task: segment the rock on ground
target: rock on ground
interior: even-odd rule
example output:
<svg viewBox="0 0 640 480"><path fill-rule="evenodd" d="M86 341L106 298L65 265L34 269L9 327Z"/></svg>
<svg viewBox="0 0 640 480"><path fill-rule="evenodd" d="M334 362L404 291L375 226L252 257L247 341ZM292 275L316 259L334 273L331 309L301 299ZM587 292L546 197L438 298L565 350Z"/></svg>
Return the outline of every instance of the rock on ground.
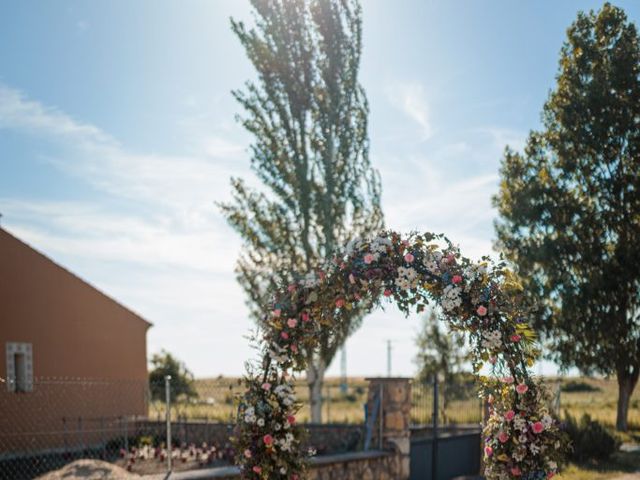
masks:
<svg viewBox="0 0 640 480"><path fill-rule="evenodd" d="M124 469L113 464L99 460L83 459L68 464L58 470L46 473L35 480L127 480L140 479L139 476L130 473Z"/></svg>

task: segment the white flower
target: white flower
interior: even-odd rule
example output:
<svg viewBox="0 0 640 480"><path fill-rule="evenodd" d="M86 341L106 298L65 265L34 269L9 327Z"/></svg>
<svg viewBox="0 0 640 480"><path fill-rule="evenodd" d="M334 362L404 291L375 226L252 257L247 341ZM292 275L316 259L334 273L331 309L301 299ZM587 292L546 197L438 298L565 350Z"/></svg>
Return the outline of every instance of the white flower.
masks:
<svg viewBox="0 0 640 480"><path fill-rule="evenodd" d="M387 247L392 245L391 239L384 237L376 237L371 243L371 248L372 252L379 254L386 253L387 251Z"/></svg>
<svg viewBox="0 0 640 480"><path fill-rule="evenodd" d="M525 419L523 418L522 418L519 414L514 417L513 422L514 428L521 431L526 431L527 427L527 423Z"/></svg>
<svg viewBox="0 0 640 480"><path fill-rule="evenodd" d="M482 334L484 338L482 341L482 346L487 349L499 349L502 345L501 332L497 330L492 331L486 331Z"/></svg>
<svg viewBox="0 0 640 480"><path fill-rule="evenodd" d="M441 300L441 305L445 312L450 312L454 310L460 306L462 302L461 296L461 291L459 287L455 285L451 284L444 288L443 293Z"/></svg>
<svg viewBox="0 0 640 480"><path fill-rule="evenodd" d="M274 426L274 430L277 431L281 430L282 427L280 423L276 423Z"/></svg>
<svg viewBox="0 0 640 480"><path fill-rule="evenodd" d="M261 418L257 420L257 425L261 427L263 427L265 424L265 422L263 418Z"/></svg>
<svg viewBox="0 0 640 480"><path fill-rule="evenodd" d="M397 270L398 275L395 281L395 283L400 289L407 290L411 288L416 288L418 283L418 276L417 272L414 268L410 267L399 267Z"/></svg>
<svg viewBox="0 0 640 480"><path fill-rule="evenodd" d="M556 471L558 467L557 463L555 461L550 460L547 464L550 469Z"/></svg>
<svg viewBox="0 0 640 480"><path fill-rule="evenodd" d="M286 475L287 471L286 467L281 467L280 470L279 470L282 475Z"/></svg>
<svg viewBox="0 0 640 480"><path fill-rule="evenodd" d="M320 281L315 272L309 272L303 279L301 282L302 285L307 288L314 288L319 285Z"/></svg>
<svg viewBox="0 0 640 480"><path fill-rule="evenodd" d="M524 434L521 434L518 439L521 444L523 444L527 442L528 441L528 437Z"/></svg>
<svg viewBox="0 0 640 480"><path fill-rule="evenodd" d="M553 424L553 420L551 416L547 414L543 415L543 416L541 421L545 427L546 428L552 425Z"/></svg>

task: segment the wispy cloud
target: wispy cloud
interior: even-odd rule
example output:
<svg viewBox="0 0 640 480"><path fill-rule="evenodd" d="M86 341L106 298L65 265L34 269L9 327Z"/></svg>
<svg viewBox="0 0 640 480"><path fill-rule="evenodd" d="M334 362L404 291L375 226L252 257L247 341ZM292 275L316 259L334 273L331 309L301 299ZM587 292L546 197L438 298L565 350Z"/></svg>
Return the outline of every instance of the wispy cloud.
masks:
<svg viewBox="0 0 640 480"><path fill-rule="evenodd" d="M52 201L21 197L0 198L4 224L14 233L145 316L155 324L149 336L150 351L165 347L179 352L197 374L211 374L228 364L227 369L239 373L249 352L244 336L252 326L247 316L242 293L235 280L233 270L240 243L216 211L214 201L228 198L230 175L247 175L249 171L243 147L228 136L209 134L190 139L185 155L166 155L132 151L111 135L95 125L75 119L60 109L45 105L0 82L0 129L8 129L60 146L64 154L52 154L56 149L47 148L46 159L62 172L108 196L113 203L87 198L80 201ZM214 353L206 349L192 349L193 338L204 335L214 339L222 321L226 324L225 331L236 339L228 339L234 346L233 351L223 348ZM200 332L190 338L180 335L186 331Z"/></svg>
<svg viewBox="0 0 640 480"><path fill-rule="evenodd" d="M420 140L426 140L432 137L433 133L428 103L425 94L424 87L418 83L399 83L387 87L387 95L391 103L419 125L420 133Z"/></svg>

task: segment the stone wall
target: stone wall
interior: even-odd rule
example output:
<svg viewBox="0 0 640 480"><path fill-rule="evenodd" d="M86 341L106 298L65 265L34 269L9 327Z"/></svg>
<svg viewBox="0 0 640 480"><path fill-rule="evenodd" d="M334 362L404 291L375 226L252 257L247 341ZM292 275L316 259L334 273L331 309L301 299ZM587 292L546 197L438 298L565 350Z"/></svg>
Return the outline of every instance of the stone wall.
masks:
<svg viewBox="0 0 640 480"><path fill-rule="evenodd" d="M304 444L304 449L311 447L320 455L327 455L362 450L364 431L363 426L358 424L306 424L309 435ZM200 445L205 442L209 444L213 444L224 448L229 442L229 438L232 434L234 425L230 424L199 421L172 421L172 437L174 442L179 443ZM142 435L156 437L159 441L163 440L166 433L166 425L165 421L137 420L135 431Z"/></svg>
<svg viewBox="0 0 640 480"><path fill-rule="evenodd" d="M310 462L307 480L399 480L400 459L398 455L387 451L369 451L314 457ZM173 473L169 478L166 474L143 476L143 480L207 480L237 480L241 477L238 467L222 467Z"/></svg>

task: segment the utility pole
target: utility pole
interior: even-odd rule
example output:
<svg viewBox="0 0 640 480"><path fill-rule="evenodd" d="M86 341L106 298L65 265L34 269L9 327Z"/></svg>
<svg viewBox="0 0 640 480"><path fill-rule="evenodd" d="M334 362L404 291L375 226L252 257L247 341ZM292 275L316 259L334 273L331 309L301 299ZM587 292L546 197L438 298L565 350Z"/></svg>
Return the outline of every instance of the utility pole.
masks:
<svg viewBox="0 0 640 480"><path fill-rule="evenodd" d="M392 376L391 371L392 373L392 349L391 340L387 340L387 376L390 377Z"/></svg>

